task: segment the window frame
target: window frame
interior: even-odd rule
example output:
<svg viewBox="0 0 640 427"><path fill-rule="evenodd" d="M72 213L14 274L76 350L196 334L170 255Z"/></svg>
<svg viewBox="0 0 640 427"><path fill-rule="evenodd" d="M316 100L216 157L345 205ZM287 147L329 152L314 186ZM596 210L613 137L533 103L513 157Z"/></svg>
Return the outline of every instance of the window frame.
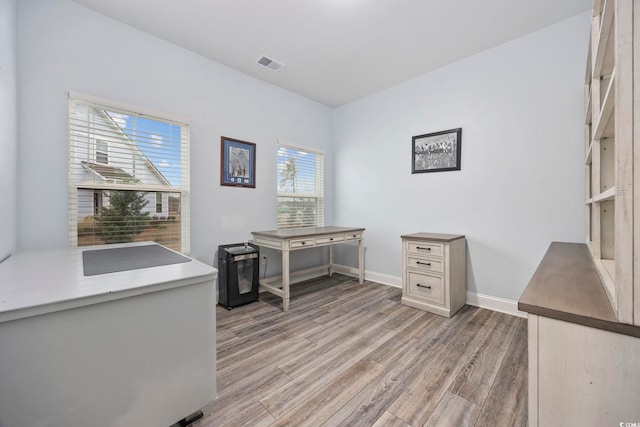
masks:
<svg viewBox="0 0 640 427"><path fill-rule="evenodd" d="M315 193L291 192L281 191L280 182L280 174L279 170L278 155L276 154L276 206L277 210L276 215L276 221L278 229L305 227L320 227L324 226L325 216L325 186L326 182L325 175L325 151L319 148L307 146L282 140L277 141L276 153L281 149L295 150L299 152L314 154L316 158L315 177L314 181L316 189ZM280 214L281 198L314 200L316 208L316 213L313 224L303 225L284 226ZM321 180L321 185L317 186L318 180ZM317 166L320 161L321 167Z"/></svg>
<svg viewBox="0 0 640 427"><path fill-rule="evenodd" d="M68 153L68 175L69 195L68 199L69 217L69 246L78 247L78 191L83 189L95 191L124 190L131 190L144 193L155 192L155 193L180 194L180 252L189 255L190 251L190 120L185 117L152 110L79 92L68 91L68 115L67 119L68 133L67 141ZM180 138L181 167L180 186L168 186L148 184L109 182L81 182L73 179L76 146L72 141L72 129L71 120L73 116L72 107L74 102L90 104L126 113L130 115L161 122L164 122L180 126L181 131ZM97 144L94 144L94 161L97 153Z"/></svg>

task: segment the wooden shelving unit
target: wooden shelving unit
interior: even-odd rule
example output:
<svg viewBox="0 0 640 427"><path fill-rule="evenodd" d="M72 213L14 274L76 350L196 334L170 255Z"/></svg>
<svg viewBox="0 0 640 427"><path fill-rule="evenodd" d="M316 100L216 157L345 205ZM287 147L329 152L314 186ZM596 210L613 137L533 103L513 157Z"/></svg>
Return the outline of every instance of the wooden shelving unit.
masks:
<svg viewBox="0 0 640 427"><path fill-rule="evenodd" d="M638 24L640 12L634 9L635 0L594 0L591 34L585 80L585 165L586 189L585 200L587 225L586 240L598 272L618 320L624 323L640 325L640 284L634 284L634 269L636 275L640 274L634 259L634 240L640 244L639 234L634 225L634 117L639 115L634 109L634 100L638 98L639 89L633 86L640 84L637 71L640 66L637 52L640 48L634 45L633 31L634 25ZM636 171L640 166L640 162L636 159Z"/></svg>

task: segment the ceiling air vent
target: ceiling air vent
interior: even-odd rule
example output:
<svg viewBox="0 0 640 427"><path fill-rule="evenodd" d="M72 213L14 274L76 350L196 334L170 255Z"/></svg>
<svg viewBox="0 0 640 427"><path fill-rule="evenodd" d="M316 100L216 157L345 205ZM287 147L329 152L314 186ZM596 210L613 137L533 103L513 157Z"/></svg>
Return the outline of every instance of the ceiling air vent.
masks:
<svg viewBox="0 0 640 427"><path fill-rule="evenodd" d="M273 71L279 71L285 64L282 63L272 58L266 57L267 56L263 56L257 60L257 63Z"/></svg>

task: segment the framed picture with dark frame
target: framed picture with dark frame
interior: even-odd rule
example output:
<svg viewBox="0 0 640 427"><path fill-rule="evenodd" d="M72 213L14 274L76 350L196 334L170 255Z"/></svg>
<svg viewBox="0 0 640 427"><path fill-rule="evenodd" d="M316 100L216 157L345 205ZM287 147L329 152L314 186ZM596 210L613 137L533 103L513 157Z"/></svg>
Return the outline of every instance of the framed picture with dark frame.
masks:
<svg viewBox="0 0 640 427"><path fill-rule="evenodd" d="M420 135L412 137L412 174L419 173L460 170L461 168L461 144L462 128L454 129Z"/></svg>
<svg viewBox="0 0 640 427"><path fill-rule="evenodd" d="M256 184L255 179L256 151L256 144L222 136L221 139L221 168L220 185L229 186L255 188Z"/></svg>

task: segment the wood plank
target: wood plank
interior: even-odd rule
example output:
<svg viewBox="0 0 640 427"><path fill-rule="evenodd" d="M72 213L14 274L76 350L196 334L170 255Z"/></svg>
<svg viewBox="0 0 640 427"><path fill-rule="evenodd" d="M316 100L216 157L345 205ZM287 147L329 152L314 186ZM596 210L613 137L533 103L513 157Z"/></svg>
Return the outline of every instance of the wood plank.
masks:
<svg viewBox="0 0 640 427"><path fill-rule="evenodd" d="M303 338L294 337L294 338L281 341L274 345L261 347L258 351L247 354L243 357L231 364L227 364L217 371L217 384L219 388L226 391L240 378L260 373L264 368L260 362L263 360L282 360L297 354L308 349L315 347L315 344Z"/></svg>
<svg viewBox="0 0 640 427"><path fill-rule="evenodd" d="M633 252L633 300L634 314L633 312L634 325L640 326L640 205L640 185L636 184L633 189L633 199L635 205L633 209L634 215L632 219L633 223L633 246L635 249ZM640 124L640 42L636 41L633 45L633 79L635 83L633 87L633 101L634 105L633 120L634 124ZM633 183L640 183L640 150L637 145L633 151L634 158L633 163ZM640 8L636 5L633 11L633 25L637 32L640 27ZM634 125L633 141L640 141L640 125Z"/></svg>
<svg viewBox="0 0 640 427"><path fill-rule="evenodd" d="M361 390L385 368L381 365L367 359L362 359L330 382L319 392L276 421L272 426L309 426L314 427L322 424L343 406L344 402L349 400Z"/></svg>
<svg viewBox="0 0 640 427"><path fill-rule="evenodd" d="M471 353L466 362L452 383L449 392L459 396L471 402L481 406L486 398L508 350L508 344L512 341L520 322L509 322L499 317L508 317L504 314L497 314L498 318L495 327L488 331Z"/></svg>
<svg viewBox="0 0 640 427"><path fill-rule="evenodd" d="M257 402L261 398L275 388L277 388L289 382L290 378L276 368L268 368L256 374L240 378L235 382L227 386L222 390L217 399L205 407L202 412L213 413L217 424L231 423L237 419L239 413L246 410Z"/></svg>
<svg viewBox="0 0 640 427"><path fill-rule="evenodd" d="M266 427L271 425L276 420L258 401L247 408L235 413L231 419L225 419L223 420L218 417L216 411L211 410L204 414L203 418L199 421L199 425L222 427L237 427L241 426L254 427Z"/></svg>
<svg viewBox="0 0 640 427"><path fill-rule="evenodd" d="M528 386L528 423L530 427L535 427L539 425L538 418L539 399L538 378L539 365L538 350L538 329L539 315L529 314L527 321L527 327L528 343L527 347L528 367L528 374L527 378Z"/></svg>
<svg viewBox="0 0 640 427"><path fill-rule="evenodd" d="M427 427L452 426L472 426L476 425L475 420L477 419L480 409L477 405L461 397L449 392L447 392L442 399L427 422L423 425ZM497 425L507 425L505 424L494 424Z"/></svg>
<svg viewBox="0 0 640 427"><path fill-rule="evenodd" d="M414 380L394 402L387 410L412 425L423 425L431 416L440 401L447 391L469 353L488 330L495 327L498 317L495 313L483 310L471 309L467 306L450 320L460 323L458 327L447 331L435 340L443 344L442 351L430 360L431 361L414 373Z"/></svg>
<svg viewBox="0 0 640 427"><path fill-rule="evenodd" d="M423 366L442 353L443 346L435 340L422 340L413 338L410 346L397 353L397 357L391 359L384 365L386 369L370 382L369 386L363 389L343 406L325 422L329 425L347 425L352 427L359 426L365 427L370 426L382 415L414 379L413 366ZM380 358L369 355L368 359L380 363Z"/></svg>
<svg viewBox="0 0 640 427"><path fill-rule="evenodd" d="M524 318L515 322L517 330L507 350L497 376L485 401L476 424L480 426L519 425L520 420L527 419L528 415L527 398L528 394L526 388L519 385L527 381L527 367L527 322Z"/></svg>
<svg viewBox="0 0 640 427"><path fill-rule="evenodd" d="M381 328L376 328L375 333L357 340L348 346L342 346L341 351L330 355L325 363L318 363L316 358L313 368L296 377L292 381L260 400L264 407L273 415L278 418L291 411L322 390L337 377L350 368L375 348L392 337L395 333Z"/></svg>
<svg viewBox="0 0 640 427"><path fill-rule="evenodd" d="M615 59L616 65L615 146L616 193L615 208L615 258L616 262L615 285L615 300L618 322L634 324L633 289L634 250L633 243L633 196L634 186L633 166L634 146L638 146L634 140L634 92L632 88L638 84L633 75L633 44L639 39L634 33L638 28L633 29L634 13L634 6L637 7L637 1L616 1L614 5L615 9Z"/></svg>
<svg viewBox="0 0 640 427"><path fill-rule="evenodd" d="M406 423L402 420L398 418L394 415L386 411L376 422L372 427L412 427Z"/></svg>

